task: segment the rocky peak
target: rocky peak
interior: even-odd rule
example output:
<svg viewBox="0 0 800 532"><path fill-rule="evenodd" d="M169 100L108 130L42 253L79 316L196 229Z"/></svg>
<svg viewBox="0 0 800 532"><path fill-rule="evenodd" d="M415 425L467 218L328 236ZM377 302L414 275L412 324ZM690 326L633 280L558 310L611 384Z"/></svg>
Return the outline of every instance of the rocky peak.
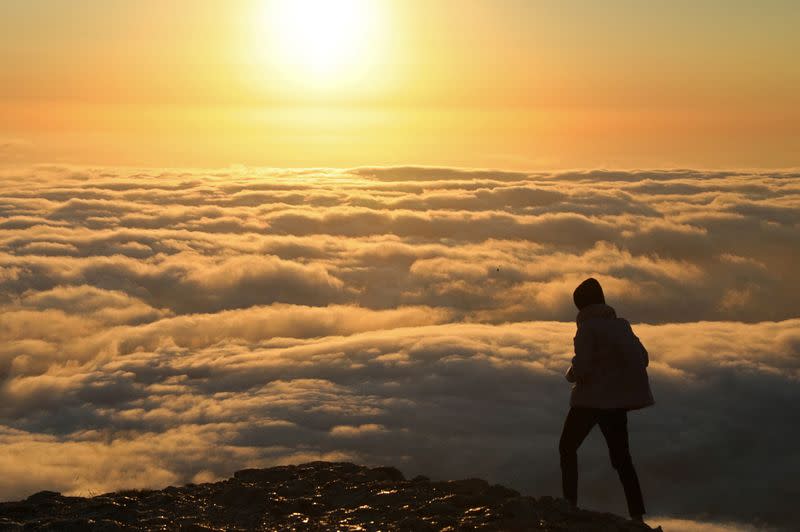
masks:
<svg viewBox="0 0 800 532"><path fill-rule="evenodd" d="M127 490L88 498L63 496L51 491L39 492L22 501L0 503L0 530L120 531L137 530L171 530L195 532L217 530L377 531L504 530L582 531L646 531L652 528L611 514L572 509L562 498L522 496L514 490L475 478L435 482L421 475L409 480L395 467L365 467L349 463L316 462L262 469L247 469L236 472L232 478L219 482L170 487L160 490Z"/></svg>

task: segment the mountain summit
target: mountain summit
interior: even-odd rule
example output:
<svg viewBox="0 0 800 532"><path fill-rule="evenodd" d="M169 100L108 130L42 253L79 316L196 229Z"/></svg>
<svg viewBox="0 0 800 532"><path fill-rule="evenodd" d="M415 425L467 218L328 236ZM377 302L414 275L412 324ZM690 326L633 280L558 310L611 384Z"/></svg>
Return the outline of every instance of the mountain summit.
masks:
<svg viewBox="0 0 800 532"><path fill-rule="evenodd" d="M354 531L525 530L598 532L613 531L641 532L654 529L611 514L572 509L566 501L547 496L538 498L520 495L517 491L476 478L435 482L421 475L409 480L395 467L365 467L349 463L316 461L303 464L237 471L232 478L219 482L170 487L160 490L126 490L87 498L66 496L50 491L39 492L22 501L0 503L0 530L118 531L137 530L171 530L193 532L219 530Z"/></svg>

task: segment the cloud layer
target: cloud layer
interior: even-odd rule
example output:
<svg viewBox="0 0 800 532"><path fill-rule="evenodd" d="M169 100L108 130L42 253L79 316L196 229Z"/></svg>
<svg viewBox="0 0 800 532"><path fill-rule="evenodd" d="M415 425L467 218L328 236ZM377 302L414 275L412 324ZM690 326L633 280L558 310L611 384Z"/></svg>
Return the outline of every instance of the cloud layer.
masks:
<svg viewBox="0 0 800 532"><path fill-rule="evenodd" d="M800 261L800 174L790 173L602 171L533 174L415 167L314 170L123 171L112 169L38 167L0 175L0 443L3 471L0 498L22 497L41 488L83 493L215 479L236 469L321 458L396 465L407 472L449 477L482 476L533 494L559 493L556 445L570 390L561 376L571 355L574 285L591 274L602 280L609 302L632 321L651 353L656 409L631 414L632 447L651 514L787 524L791 516L785 502L800 494L788 473L800 469L793 443L800 435L789 421L798 415L800 366L799 284L793 281L794 266ZM587 505L623 512L624 504L598 432L589 438L581 452L581 496Z"/></svg>

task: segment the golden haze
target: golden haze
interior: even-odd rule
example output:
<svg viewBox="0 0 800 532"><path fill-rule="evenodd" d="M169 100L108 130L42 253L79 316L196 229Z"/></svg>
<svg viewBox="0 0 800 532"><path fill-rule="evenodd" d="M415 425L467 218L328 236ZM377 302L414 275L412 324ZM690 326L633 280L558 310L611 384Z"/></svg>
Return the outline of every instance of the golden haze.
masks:
<svg viewBox="0 0 800 532"><path fill-rule="evenodd" d="M42 1L4 4L0 36L0 138L6 146L2 162L65 162L103 164L216 166L234 163L276 166L352 166L364 164L422 164L519 168L553 167L720 166L781 167L796 165L800 144L800 69L791 54L800 44L795 30L800 14L795 4L773 1L754 6L734 1L672 7L625 3L442 1L343 1L332 11L331 3L270 1L84 2Z"/></svg>

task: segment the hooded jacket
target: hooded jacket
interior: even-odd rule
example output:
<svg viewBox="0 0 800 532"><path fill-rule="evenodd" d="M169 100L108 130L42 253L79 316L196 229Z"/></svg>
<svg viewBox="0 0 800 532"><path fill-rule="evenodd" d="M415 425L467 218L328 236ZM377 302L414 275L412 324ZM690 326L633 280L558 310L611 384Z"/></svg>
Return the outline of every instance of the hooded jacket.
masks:
<svg viewBox="0 0 800 532"><path fill-rule="evenodd" d="M648 353L632 329L628 321L617 317L613 308L605 304L592 304L584 307L577 315L577 331L574 341L575 355L566 376L568 381L574 383L571 394L570 405L579 407L638 409L653 405L653 398L646 369L649 363Z"/></svg>

